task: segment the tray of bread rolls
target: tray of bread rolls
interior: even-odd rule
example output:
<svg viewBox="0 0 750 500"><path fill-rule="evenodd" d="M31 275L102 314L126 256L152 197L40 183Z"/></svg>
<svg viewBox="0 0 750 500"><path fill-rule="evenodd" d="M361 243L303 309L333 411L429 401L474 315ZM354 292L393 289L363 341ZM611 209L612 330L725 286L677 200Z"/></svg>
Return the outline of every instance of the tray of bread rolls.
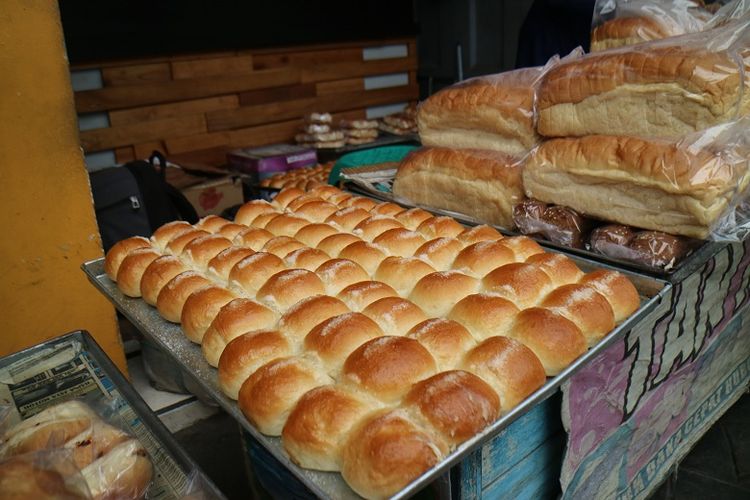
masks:
<svg viewBox="0 0 750 500"><path fill-rule="evenodd" d="M641 274L615 270L601 264L545 250L527 237L505 237L489 226L466 227L454 219L357 196L327 185L305 192L294 188L282 190L271 202L255 200L242 205L233 223L212 215L192 226L180 221L159 228L151 238L134 237L119 242L103 258L82 265L90 280L121 312L168 353L300 481L320 498L406 498L437 479L465 456L558 389L559 385L648 315L669 291L670 284Z"/></svg>

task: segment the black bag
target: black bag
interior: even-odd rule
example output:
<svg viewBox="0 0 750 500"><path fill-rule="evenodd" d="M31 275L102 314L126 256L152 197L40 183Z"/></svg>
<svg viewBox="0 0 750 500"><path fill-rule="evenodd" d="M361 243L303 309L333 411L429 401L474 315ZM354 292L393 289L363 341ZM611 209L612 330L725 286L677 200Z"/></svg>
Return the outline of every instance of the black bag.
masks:
<svg viewBox="0 0 750 500"><path fill-rule="evenodd" d="M179 190L167 183L165 179L166 162L161 154L154 152L149 161L141 160L131 162L119 167L111 167L90 173L90 178L97 221L105 252L119 240L136 235L149 237L159 226L174 220L185 220L190 223L195 223L198 219L195 209Z"/></svg>

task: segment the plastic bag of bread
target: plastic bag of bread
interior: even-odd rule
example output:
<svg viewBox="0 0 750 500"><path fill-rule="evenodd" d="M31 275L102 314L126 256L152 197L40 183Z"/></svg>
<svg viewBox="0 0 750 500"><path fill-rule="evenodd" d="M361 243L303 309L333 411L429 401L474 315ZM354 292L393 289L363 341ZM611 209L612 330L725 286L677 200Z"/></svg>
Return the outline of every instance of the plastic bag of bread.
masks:
<svg viewBox="0 0 750 500"><path fill-rule="evenodd" d="M565 137L598 134L632 135L646 137L679 138L691 133L734 120L750 112L750 72L745 70L750 63L750 12L742 18L715 29L589 54L581 58L554 66L544 74L537 88L538 133L548 137Z"/></svg>
<svg viewBox="0 0 750 500"><path fill-rule="evenodd" d="M455 148L467 148L493 150L512 155L522 155L538 143L539 137L535 128L534 87L545 72L560 62L559 56L555 56L543 67L528 68L472 78L441 90L424 101L418 107L417 122L422 145ZM582 51L576 50L563 60L574 59L582 55Z"/></svg>
<svg viewBox="0 0 750 500"><path fill-rule="evenodd" d="M592 231L590 239L590 248L594 251L613 258L637 263L648 267L667 270L671 269L685 257L695 246L695 240L656 231L639 231L627 226L613 224L598 227Z"/></svg>
<svg viewBox="0 0 750 500"><path fill-rule="evenodd" d="M700 0L662 0L658 2L651 0L597 0L594 7L590 50L593 52L696 32L703 30L712 14Z"/></svg>
<svg viewBox="0 0 750 500"><path fill-rule="evenodd" d="M74 399L47 408L7 429L0 438L0 457L7 458L43 450L58 450L68 452L75 466L79 469L93 499L140 498L145 494L153 473L152 466L145 450L138 441L117 427L106 422L87 404Z"/></svg>
<svg viewBox="0 0 750 500"><path fill-rule="evenodd" d="M746 202L750 171L747 164L750 153L750 116L699 132L678 140L648 139L629 136L603 135L554 139L541 144L529 157L523 169L523 182L526 195L544 202L562 205L598 219L677 235L722 241L742 241L750 230L750 223Z"/></svg>
<svg viewBox="0 0 750 500"><path fill-rule="evenodd" d="M7 500L71 500L90 499L91 495L88 486L79 469L74 462L70 450L53 449L40 451L14 456L0 460L0 498Z"/></svg>

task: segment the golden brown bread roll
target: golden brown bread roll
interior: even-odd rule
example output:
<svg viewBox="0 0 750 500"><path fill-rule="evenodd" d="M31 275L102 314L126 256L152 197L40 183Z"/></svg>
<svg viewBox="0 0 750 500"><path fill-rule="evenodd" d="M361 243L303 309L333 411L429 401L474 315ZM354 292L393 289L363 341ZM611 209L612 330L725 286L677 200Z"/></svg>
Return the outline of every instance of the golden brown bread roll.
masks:
<svg viewBox="0 0 750 500"><path fill-rule="evenodd" d="M543 248L536 242L532 239L525 236L518 236L514 237L507 237L502 239L502 244L511 249L516 257L516 261L526 261L533 255L545 253L544 252Z"/></svg>
<svg viewBox="0 0 750 500"><path fill-rule="evenodd" d="M246 257L254 254L255 252L249 248L237 246L231 246L221 252L209 261L206 274L209 278L219 282L224 282L228 281L231 270L237 263Z"/></svg>
<svg viewBox="0 0 750 500"><path fill-rule="evenodd" d="M267 241L265 245L263 246L262 251L275 255L280 258L284 258L289 254L294 251L305 247L306 246L294 238L287 236L277 236Z"/></svg>
<svg viewBox="0 0 750 500"><path fill-rule="evenodd" d="M259 368L243 383L239 393L238 403L243 413L262 433L273 436L280 435L287 418L295 404L305 393L314 388L332 383L332 379L318 366L310 360L300 357L289 357L276 359Z"/></svg>
<svg viewBox="0 0 750 500"><path fill-rule="evenodd" d="M122 240L115 244L107 253L105 258L104 269L106 274L111 280L116 281L118 271L122 262L129 253L134 250L140 248L147 248L151 246L150 242L145 238L137 236Z"/></svg>
<svg viewBox="0 0 750 500"><path fill-rule="evenodd" d="M339 233L327 237L320 241L317 248L323 251L332 257L337 257L343 248L355 242L362 241L360 238L351 234L343 233Z"/></svg>
<svg viewBox="0 0 750 500"><path fill-rule="evenodd" d="M388 285L384 283L376 281L364 281L350 285L339 292L338 296L348 307L354 311L361 311L374 302L380 299L388 297L399 297L394 289Z"/></svg>
<svg viewBox="0 0 750 500"><path fill-rule="evenodd" d="M275 219L282 216L287 214L272 212L267 212L259 215L249 224L251 227L264 228L271 222Z"/></svg>
<svg viewBox="0 0 750 500"><path fill-rule="evenodd" d="M177 236L183 233L196 229L186 221L173 221L163 225L156 230L151 237L151 240L156 248L162 251L165 250L169 242Z"/></svg>
<svg viewBox="0 0 750 500"><path fill-rule="evenodd" d="M304 246L287 254L284 259L285 265L290 268L296 268L305 269L309 271L313 271L331 258L324 252L315 248Z"/></svg>
<svg viewBox="0 0 750 500"><path fill-rule="evenodd" d="M250 375L263 365L278 358L289 356L292 351L292 347L284 336L277 330L253 330L240 335L228 342L218 358L218 377L219 385L224 394L233 399L237 399L241 386Z"/></svg>
<svg viewBox="0 0 750 500"><path fill-rule="evenodd" d="M486 225L479 225L467 229L456 237L457 239L466 245L468 245L482 241L497 240L504 238L496 229Z"/></svg>
<svg viewBox="0 0 750 500"><path fill-rule="evenodd" d="M387 230L397 228L403 228L403 225L395 219L381 215L374 215L363 220L353 228L353 233L368 241L372 241Z"/></svg>
<svg viewBox="0 0 750 500"><path fill-rule="evenodd" d="M242 205L235 216L235 222L242 225L248 226L260 215L266 213L275 213L280 211L277 208L264 200L252 200Z"/></svg>
<svg viewBox="0 0 750 500"><path fill-rule="evenodd" d="M637 291L631 281L618 272L605 270L597 270L583 276L580 283L589 285L606 298L611 305L615 318L615 322L619 324L640 307L640 298Z"/></svg>
<svg viewBox="0 0 750 500"><path fill-rule="evenodd" d="M486 275L482 281L482 285L485 291L499 295L513 302L518 306L522 308L530 306L536 303L552 289L551 279L536 265L523 263L512 263L498 268Z"/></svg>
<svg viewBox="0 0 750 500"><path fill-rule="evenodd" d="M210 260L224 250L232 246L231 241L220 235L212 234L194 239L184 247L181 256L186 263L196 269L202 271L206 269Z"/></svg>
<svg viewBox="0 0 750 500"><path fill-rule="evenodd" d="M257 252L237 262L230 272L228 280L230 285L239 289L252 296L254 296L263 284L273 275L286 269L283 260L275 255L264 252Z"/></svg>
<svg viewBox="0 0 750 500"><path fill-rule="evenodd" d="M417 228L416 231L420 232L428 239L433 239L439 237L456 237L462 233L466 228L452 218L443 216L439 216L424 220Z"/></svg>
<svg viewBox="0 0 750 500"><path fill-rule="evenodd" d="M193 342L200 344L206 331L209 327L222 307L237 297L233 293L222 287L214 285L209 285L197 290L188 297L183 307L180 320L182 329L187 338Z"/></svg>
<svg viewBox="0 0 750 500"><path fill-rule="evenodd" d="M210 233L218 233L221 228L230 223L231 222L219 216L215 215L209 215L202 218L196 223L194 227L198 229L204 230Z"/></svg>
<svg viewBox="0 0 750 500"><path fill-rule="evenodd" d="M477 279L457 271L444 271L427 274L418 281L409 295L409 299L417 305L430 317L441 317L446 315L456 303L460 299L478 291L479 283Z"/></svg>
<svg viewBox="0 0 750 500"><path fill-rule="evenodd" d="M143 247L131 251L122 261L118 268L116 281L118 287L122 293L130 297L141 297L140 285L143 274L148 266L161 255L157 250L151 247Z"/></svg>
<svg viewBox="0 0 750 500"><path fill-rule="evenodd" d="M156 259L147 267L142 276L140 286L142 299L150 305L155 306L160 292L164 286L176 276L188 269L178 257L165 255Z"/></svg>
<svg viewBox="0 0 750 500"><path fill-rule="evenodd" d="M207 362L212 366L217 366L221 355L225 347L230 341L244 333L256 330L266 330L276 325L277 317L273 311L257 302L246 298L237 298L222 307L206 331L202 340L202 352Z"/></svg>
<svg viewBox="0 0 750 500"><path fill-rule="evenodd" d="M286 236L291 237L298 232L301 228L311 223L309 221L303 218L285 214L281 214L270 221L265 225L265 229L275 235L280 236Z"/></svg>
<svg viewBox="0 0 750 500"><path fill-rule="evenodd" d="M370 209L370 213L374 215L382 215L388 217L393 217L402 212L406 210L399 205L389 202L383 202L379 203Z"/></svg>
<svg viewBox="0 0 750 500"><path fill-rule="evenodd" d="M429 212L420 208L412 208L396 214L394 218L403 224L407 229L414 230L423 222L434 216Z"/></svg>
<svg viewBox="0 0 750 500"><path fill-rule="evenodd" d="M295 233L294 238L299 241L310 247L315 247L325 238L339 232L338 230L329 224L325 223L315 223L313 224L309 224L301 228Z"/></svg>
<svg viewBox="0 0 750 500"><path fill-rule="evenodd" d="M436 361L438 369L442 371L451 369L457 366L463 355L466 352L476 344L471 335L465 327L455 321L438 318L423 321L410 329L406 336L417 340L430 352Z"/></svg>
<svg viewBox="0 0 750 500"><path fill-rule="evenodd" d="M194 292L203 287L210 285L210 282L200 274L194 271L186 271L176 276L165 285L159 293L157 298L156 305L158 311L163 318L170 322L179 323L184 305L188 297Z"/></svg>
<svg viewBox="0 0 750 500"><path fill-rule="evenodd" d="M301 196L305 194L305 192L298 188L287 188L278 193L272 202L273 205L282 209L287 207L292 201Z"/></svg>
<svg viewBox="0 0 750 500"><path fill-rule="evenodd" d="M461 368L478 376L490 385L500 397L501 408L504 413L509 411L529 395L544 384L546 380L544 368L539 360L533 352L518 341L502 336L494 336L483 341L465 355Z"/></svg>
<svg viewBox="0 0 750 500"><path fill-rule="evenodd" d="M337 195L337 200L341 200L338 204L339 206L344 207L350 207L363 209L368 212L377 205L377 202L371 199L363 197L351 197L345 198L341 201L342 196Z"/></svg>
<svg viewBox="0 0 750 500"><path fill-rule="evenodd" d="M473 276L481 277L493 270L507 264L516 262L516 257L514 253L507 245L503 244L503 240L496 241L488 240L472 244L466 247L458 253L453 263L453 268L464 272Z"/></svg>
<svg viewBox="0 0 750 500"><path fill-rule="evenodd" d="M323 185L318 185L312 188L308 191L310 195L311 194L319 197L327 201L330 197L341 193L342 191L334 186L326 184L321 184Z"/></svg>
<svg viewBox="0 0 750 500"><path fill-rule="evenodd" d="M256 297L258 301L277 311L284 311L299 301L311 296L325 294L325 287L320 279L315 273L302 269L292 269L279 272L270 277L258 291Z"/></svg>
<svg viewBox="0 0 750 500"><path fill-rule="evenodd" d="M578 282L584 274L572 260L565 255L557 253L543 252L544 253L534 254L526 259L526 263L537 265L550 279L555 287Z"/></svg>
<svg viewBox="0 0 750 500"><path fill-rule="evenodd" d="M373 239L372 243L386 250L390 255L402 257L409 257L413 256L417 249L426 242L425 238L419 233L403 228L395 228L386 230Z"/></svg>
<svg viewBox="0 0 750 500"><path fill-rule="evenodd" d="M461 213L481 221L509 228L513 228L512 207L525 197L521 178L522 164L518 158L493 151L443 148L425 148L411 152L400 164L393 185L393 195L419 205Z"/></svg>
<svg viewBox="0 0 750 500"><path fill-rule="evenodd" d="M240 224L234 223L230 223L223 226L219 229L218 234L230 240L234 240L234 239L238 234L247 229L247 226Z"/></svg>
<svg viewBox="0 0 750 500"><path fill-rule="evenodd" d="M370 212L359 207L348 207L337 211L329 216L326 220L327 223L334 224L348 231L352 230L360 223L371 216Z"/></svg>
<svg viewBox="0 0 750 500"><path fill-rule="evenodd" d="M326 293L333 296L337 295L343 289L353 284L363 281L368 280L370 276L360 265L351 260L339 258L328 260L319 266L315 271L325 285Z"/></svg>
<svg viewBox="0 0 750 500"><path fill-rule="evenodd" d="M404 411L383 411L368 417L351 431L344 445L341 463L341 473L348 484L359 494L366 498L377 499L389 497L401 489L414 479L438 463L444 453L440 446L432 440L430 436L408 419Z"/></svg>
<svg viewBox="0 0 750 500"><path fill-rule="evenodd" d="M672 29L667 24L660 22L657 18L649 16L634 16L632 17L618 17L605 22L594 28L591 35L591 52L597 52L612 48L635 44L652 40L656 40L678 35L684 34L684 30Z"/></svg>
<svg viewBox="0 0 750 500"><path fill-rule="evenodd" d="M255 251L260 251L267 242L275 236L268 231L262 228L250 227L237 235L233 241L235 245L246 247Z"/></svg>
<svg viewBox="0 0 750 500"><path fill-rule="evenodd" d="M534 87L543 72L542 68L527 68L513 71L470 79L442 90L424 101L419 107L417 116L420 138L424 145L460 148L473 148L499 151L511 154L521 154L532 148L538 140L534 124Z"/></svg>
<svg viewBox="0 0 750 500"><path fill-rule="evenodd" d="M367 341L383 336L383 332L373 320L363 314L356 312L348 312L328 319L311 329L304 341L305 348L309 351L317 353L325 369L331 376L335 376L342 366L349 355L356 349Z"/></svg>
<svg viewBox="0 0 750 500"><path fill-rule="evenodd" d="M388 257L381 262L376 271L373 277L375 280L384 282L392 287L402 296L408 296L415 285L421 278L435 271L429 264L417 258L411 257Z"/></svg>
<svg viewBox="0 0 750 500"><path fill-rule="evenodd" d="M294 210L295 215L312 222L323 222L331 215L339 210L338 206L320 199L305 203Z"/></svg>
<svg viewBox="0 0 750 500"><path fill-rule="evenodd" d="M346 202L354 197L350 194L345 192L341 192L328 198L327 202L328 201L337 205L341 206L345 206ZM359 198L361 197L356 197Z"/></svg>
<svg viewBox="0 0 750 500"><path fill-rule="evenodd" d="M403 335L416 325L427 319L426 315L417 305L410 301L399 297L384 297L369 304L362 312L369 317L378 323L382 330L389 335Z"/></svg>
<svg viewBox="0 0 750 500"><path fill-rule="evenodd" d="M288 309L281 317L279 321L278 328L281 332L294 342L300 341L317 325L333 317L350 312L347 306L339 299L326 295L317 295L301 300Z"/></svg>
<svg viewBox="0 0 750 500"><path fill-rule="evenodd" d="M558 287L545 297L540 306L548 309L568 319L577 325L586 339L588 345L592 346L613 329L615 325L614 313L608 301L592 287L580 284L569 284Z"/></svg>
<svg viewBox="0 0 750 500"><path fill-rule="evenodd" d="M466 327L476 340L480 341L496 335L505 335L519 309L511 301L494 294L479 293L466 296L453 306L447 317Z"/></svg>
<svg viewBox="0 0 750 500"><path fill-rule="evenodd" d="M456 257L463 248L463 244L456 238L442 238L431 239L418 248L414 253L414 257L421 259L430 264L435 270L443 271L450 269Z"/></svg>
<svg viewBox="0 0 750 500"><path fill-rule="evenodd" d="M283 445L293 461L302 467L326 471L338 471L341 467L340 458L344 441L352 428L374 409L371 401L363 401L354 394L337 385L329 385L314 389L306 393L297 403L288 418L282 432Z"/></svg>
<svg viewBox="0 0 750 500"><path fill-rule="evenodd" d="M207 236L211 234L206 231L194 229L182 233L170 240L165 249L165 252L171 254L179 256L187 245L192 241L203 236Z"/></svg>
<svg viewBox="0 0 750 500"><path fill-rule="evenodd" d="M286 209L293 212L309 202L324 202L326 201L314 194L306 193L298 197L291 201L286 207Z"/></svg>
<svg viewBox="0 0 750 500"><path fill-rule="evenodd" d="M343 248L338 254L340 258L348 259L358 264L370 275L374 274L377 268L387 256L380 247L368 242L362 241L356 241Z"/></svg>

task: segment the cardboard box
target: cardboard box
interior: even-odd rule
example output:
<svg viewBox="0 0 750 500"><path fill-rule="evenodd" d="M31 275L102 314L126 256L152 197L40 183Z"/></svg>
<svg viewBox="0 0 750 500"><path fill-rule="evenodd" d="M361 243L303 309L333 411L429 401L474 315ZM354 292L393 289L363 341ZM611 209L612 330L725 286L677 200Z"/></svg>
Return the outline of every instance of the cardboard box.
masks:
<svg viewBox="0 0 750 500"><path fill-rule="evenodd" d="M317 164L317 155L316 150L308 147L286 144L279 144L254 148L245 148L232 151L227 154L227 158L230 169L250 176L252 182L256 184L266 178L278 173Z"/></svg>
<svg viewBox="0 0 750 500"><path fill-rule="evenodd" d="M200 217L212 214L219 215L226 209L232 206L243 203L242 181L237 177L226 176L221 178L204 181L194 185L182 188L181 191L194 207Z"/></svg>

